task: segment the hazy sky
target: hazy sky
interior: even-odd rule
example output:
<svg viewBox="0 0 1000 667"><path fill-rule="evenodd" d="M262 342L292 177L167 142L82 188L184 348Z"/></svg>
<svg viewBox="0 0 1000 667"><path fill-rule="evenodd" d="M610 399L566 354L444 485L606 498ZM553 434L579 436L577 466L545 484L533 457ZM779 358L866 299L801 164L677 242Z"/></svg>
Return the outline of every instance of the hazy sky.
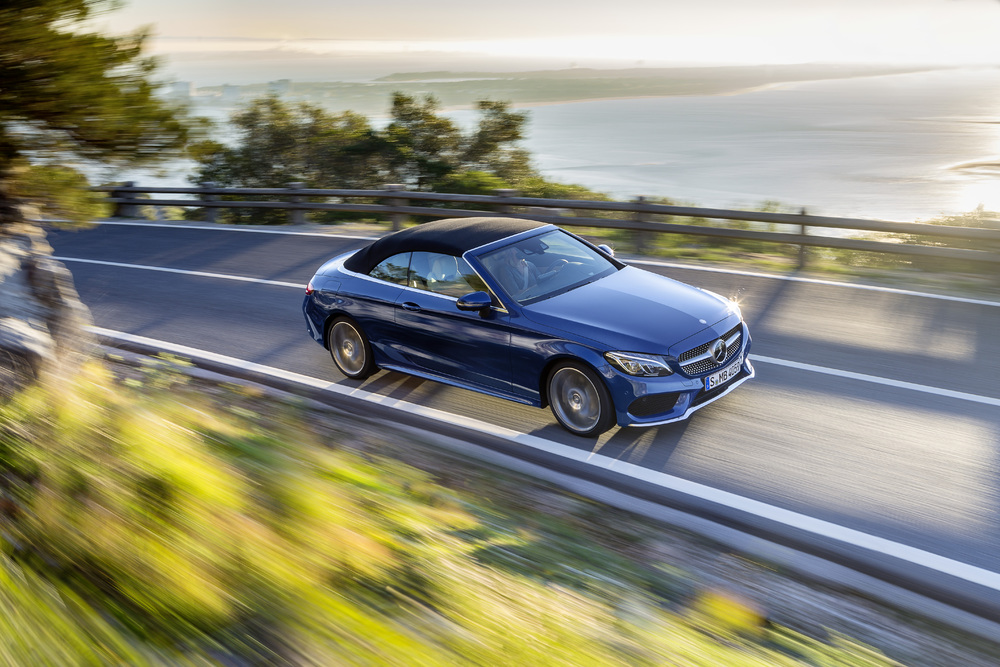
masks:
<svg viewBox="0 0 1000 667"><path fill-rule="evenodd" d="M624 62L654 64L672 62L721 63L856 62L1000 64L1000 0L590 0L507 0L480 10L466 0L239 0L131 0L124 8L101 19L104 26L119 33L145 24L154 26L156 51L170 53L198 51L277 49L310 53L431 51L509 56L619 59Z"/></svg>

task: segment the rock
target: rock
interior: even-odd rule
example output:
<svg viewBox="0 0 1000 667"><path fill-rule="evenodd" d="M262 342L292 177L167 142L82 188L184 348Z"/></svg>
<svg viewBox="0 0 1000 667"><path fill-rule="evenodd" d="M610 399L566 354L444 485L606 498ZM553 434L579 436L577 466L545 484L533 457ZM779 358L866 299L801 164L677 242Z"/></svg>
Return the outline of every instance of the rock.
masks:
<svg viewBox="0 0 1000 667"><path fill-rule="evenodd" d="M95 339L84 327L92 323L88 309L79 299L69 271L59 262L50 258L52 250L46 240L44 229L17 218L8 207L0 220L0 399L8 397L19 388L50 375L72 374L93 351Z"/></svg>

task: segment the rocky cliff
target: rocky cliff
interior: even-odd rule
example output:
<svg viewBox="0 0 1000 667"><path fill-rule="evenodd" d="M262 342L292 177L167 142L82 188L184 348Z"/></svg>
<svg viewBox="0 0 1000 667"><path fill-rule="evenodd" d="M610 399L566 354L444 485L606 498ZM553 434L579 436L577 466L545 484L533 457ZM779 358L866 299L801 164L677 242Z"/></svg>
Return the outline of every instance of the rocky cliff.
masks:
<svg viewBox="0 0 1000 667"><path fill-rule="evenodd" d="M51 250L42 228L26 221L15 206L6 204L0 198L0 400L26 384L43 378L73 372L93 350L94 338L84 329L91 321L89 312L79 299L69 272L61 263L50 258Z"/></svg>

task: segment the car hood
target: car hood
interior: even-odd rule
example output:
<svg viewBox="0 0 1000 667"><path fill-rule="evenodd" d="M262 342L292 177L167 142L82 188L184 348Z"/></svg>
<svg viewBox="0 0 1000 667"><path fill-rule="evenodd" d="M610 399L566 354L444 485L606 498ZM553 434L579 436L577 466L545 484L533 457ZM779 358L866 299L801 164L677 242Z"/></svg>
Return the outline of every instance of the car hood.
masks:
<svg viewBox="0 0 1000 667"><path fill-rule="evenodd" d="M524 316L535 323L565 332L576 337L584 337L614 350L668 354L672 346L730 317L736 318L729 306L711 293L657 274L632 267L627 267L609 276L523 308Z"/></svg>

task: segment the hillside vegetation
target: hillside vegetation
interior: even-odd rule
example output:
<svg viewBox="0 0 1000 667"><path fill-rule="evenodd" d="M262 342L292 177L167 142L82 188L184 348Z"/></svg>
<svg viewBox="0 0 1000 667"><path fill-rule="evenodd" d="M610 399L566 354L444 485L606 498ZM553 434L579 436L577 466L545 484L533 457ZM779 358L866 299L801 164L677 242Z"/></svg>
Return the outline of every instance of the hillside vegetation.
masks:
<svg viewBox="0 0 1000 667"><path fill-rule="evenodd" d="M72 382L27 390L0 408L0 477L3 481L0 520L0 662L11 667L78 664L373 665L760 665L895 665L881 652L819 628L816 638L765 620L755 606L711 582L699 581L682 561L679 539L662 527L435 450L409 437L230 385L189 386L176 359L124 370L118 380L96 361ZM969 649L962 664L977 664L976 653Z"/></svg>

